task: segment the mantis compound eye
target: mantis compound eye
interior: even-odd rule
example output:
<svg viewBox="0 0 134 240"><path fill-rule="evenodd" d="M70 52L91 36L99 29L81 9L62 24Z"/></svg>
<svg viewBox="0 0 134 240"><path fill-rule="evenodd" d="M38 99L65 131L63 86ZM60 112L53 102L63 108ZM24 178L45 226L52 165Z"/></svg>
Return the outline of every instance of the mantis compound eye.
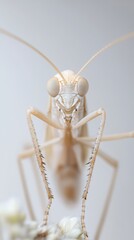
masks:
<svg viewBox="0 0 134 240"><path fill-rule="evenodd" d="M89 87L88 81L84 78L80 77L78 80L77 87L78 93L81 97L85 96L88 91Z"/></svg>
<svg viewBox="0 0 134 240"><path fill-rule="evenodd" d="M52 78L48 81L47 85L47 89L50 96L52 97L56 97L59 93L60 88L58 79L55 77L53 78Z"/></svg>

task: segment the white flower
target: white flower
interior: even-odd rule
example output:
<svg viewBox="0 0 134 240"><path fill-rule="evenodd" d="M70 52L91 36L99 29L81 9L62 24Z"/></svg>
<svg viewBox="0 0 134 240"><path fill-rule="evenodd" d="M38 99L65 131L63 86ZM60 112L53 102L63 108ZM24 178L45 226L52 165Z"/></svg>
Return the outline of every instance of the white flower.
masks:
<svg viewBox="0 0 134 240"><path fill-rule="evenodd" d="M38 225L37 231L37 235L36 236L43 234L46 236L48 235L48 230L49 232L48 226L44 225L42 226L41 224L39 227ZM45 237L45 239L46 239L46 238Z"/></svg>
<svg viewBox="0 0 134 240"><path fill-rule="evenodd" d="M34 240L36 236L37 237L42 234L44 234L44 235L43 239L48 240L83 240L83 234L80 222L77 218L63 218L58 224L54 225L44 226L40 226L35 222L31 221L27 222L25 220L25 215L22 210L20 206L16 200L13 199L4 204L0 204L0 232L2 240L12 239L17 240L17 239L22 240Z"/></svg>
<svg viewBox="0 0 134 240"><path fill-rule="evenodd" d="M11 199L11 200L7 202L0 205L0 217L3 221L3 219L10 223L15 224L13 223L22 222L25 220L25 215L22 211L20 206L16 200L15 199Z"/></svg>
<svg viewBox="0 0 134 240"><path fill-rule="evenodd" d="M52 225L47 227L48 234L46 238L46 240L82 240L83 238L83 234L80 222L77 218L70 218L68 217L63 219L56 225ZM41 228L40 232L44 232L43 228L42 230Z"/></svg>
<svg viewBox="0 0 134 240"><path fill-rule="evenodd" d="M28 222L24 223L24 227L26 230L26 234L29 238L30 236L30 239L32 239L37 236L38 232L38 226L37 222L33 221Z"/></svg>
<svg viewBox="0 0 134 240"><path fill-rule="evenodd" d="M37 235L38 233L38 225L37 223L32 221L28 222L25 222L25 215L20 206L18 202L14 199L13 199L9 201L0 205L0 218L1 228L2 240L13 239L33 240Z"/></svg>
<svg viewBox="0 0 134 240"><path fill-rule="evenodd" d="M56 225L51 225L53 226L49 226L48 231L48 235L46 239L49 240L59 240L61 236L61 232L58 226Z"/></svg>

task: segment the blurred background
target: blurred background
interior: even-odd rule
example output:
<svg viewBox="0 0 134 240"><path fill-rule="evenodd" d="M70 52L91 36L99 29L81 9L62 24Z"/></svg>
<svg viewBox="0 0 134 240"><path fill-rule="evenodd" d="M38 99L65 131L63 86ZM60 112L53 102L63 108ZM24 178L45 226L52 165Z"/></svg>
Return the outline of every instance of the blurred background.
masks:
<svg viewBox="0 0 134 240"><path fill-rule="evenodd" d="M0 0L0 27L20 37L30 43L48 56L58 67L61 71L69 69L77 72L86 61L98 50L113 40L125 34L134 30L134 1L130 0L114 0L108 1L104 0L100 1L76 0L71 1L51 0L17 0ZM31 144L31 140L27 124L26 115L26 111L29 106L33 106L46 113L47 112L48 94L46 88L47 80L51 78L55 73L51 66L35 53L31 50L19 43L5 36L0 35L0 107L1 111L0 118L0 150L1 154L0 163L0 201L5 201L13 197L18 198L28 215L17 163L17 156L23 149L25 144ZM100 56L91 64L86 69L82 74L89 80L90 88L87 97L88 112L90 112L100 107L105 108L107 115L106 124L104 134L120 133L134 130L134 39L130 39L110 49ZM128 139L119 141L102 143L101 148L110 155L119 161L119 169L116 184L108 213L100 240L127 239L132 239L134 231L134 139ZM86 220L91 239L93 239L98 222L100 218L102 209L113 171L108 165L98 158L97 159L87 202ZM55 222L65 216L80 216L81 207L80 198L76 205L72 207L67 207L62 200L52 179L50 179L51 184L55 194L55 200L51 210L50 221ZM28 159L24 164L25 169L33 205L39 222L42 218L42 211L37 190L34 186L34 179ZM39 121L35 121L40 142L43 142L44 134L44 125ZM92 136L99 125L92 124L90 130ZM86 171L83 170L83 177Z"/></svg>

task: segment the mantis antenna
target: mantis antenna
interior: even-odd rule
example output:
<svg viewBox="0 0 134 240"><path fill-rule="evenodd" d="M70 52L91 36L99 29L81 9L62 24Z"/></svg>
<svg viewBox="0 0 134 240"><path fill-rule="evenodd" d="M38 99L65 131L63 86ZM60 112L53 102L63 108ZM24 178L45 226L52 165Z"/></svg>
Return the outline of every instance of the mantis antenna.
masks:
<svg viewBox="0 0 134 240"><path fill-rule="evenodd" d="M0 29L0 33L9 37L25 45L31 49L39 55L44 59L54 68L57 73L59 73L60 77L61 75L62 80L66 82L61 72L53 62L45 55L33 46L24 40L13 34L1 28Z"/></svg>
<svg viewBox="0 0 134 240"><path fill-rule="evenodd" d="M128 33L128 34L121 37L109 43L94 54L81 68L76 75L75 78L76 79L81 72L97 57L102 53L108 49L119 43L124 41L130 38L134 37L134 32L132 32Z"/></svg>

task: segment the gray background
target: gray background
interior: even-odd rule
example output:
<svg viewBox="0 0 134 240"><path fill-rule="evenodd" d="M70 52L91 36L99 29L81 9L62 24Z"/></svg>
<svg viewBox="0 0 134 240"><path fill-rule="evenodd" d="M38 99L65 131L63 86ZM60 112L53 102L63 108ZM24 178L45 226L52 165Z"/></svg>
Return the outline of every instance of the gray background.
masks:
<svg viewBox="0 0 134 240"><path fill-rule="evenodd" d="M82 0L55 1L49 0L17 0L0 0L0 26L9 31L24 39L39 49L52 59L61 70L70 69L77 72L90 56L109 42L129 32L134 30L134 2L131 0L92 1ZM0 150L1 154L0 163L0 200L4 201L12 197L18 198L27 213L24 196L22 190L16 159L17 154L21 151L25 142L31 142L26 120L26 109L30 106L34 106L45 112L47 111L47 107L48 95L46 89L46 83L49 78L55 74L54 70L42 59L26 47L4 36L0 35L0 109L1 113L0 122ZM89 80L90 88L87 98L88 110L92 111L102 106L107 111L107 117L105 130L105 134L109 134L134 130L134 115L133 111L134 103L134 73L133 69L134 55L134 38L112 48L99 57L83 72L83 76ZM120 166L116 185L112 200L104 228L100 239L117 240L132 239L134 234L134 158L134 139L103 143L101 147L118 160ZM97 159L89 198L87 204L87 224L89 232L92 240L95 232L95 231L112 174L112 170L104 163ZM53 186L56 195L54 204L52 208L50 217L51 221L55 222L62 217L67 215L80 216L80 203L75 207L71 208L67 208L58 196L56 188ZM34 182L29 163L24 162L34 207L40 221L42 215L36 189L34 189ZM43 126L37 122L37 127L41 142L43 139ZM91 134L94 133L98 125L92 125Z"/></svg>

